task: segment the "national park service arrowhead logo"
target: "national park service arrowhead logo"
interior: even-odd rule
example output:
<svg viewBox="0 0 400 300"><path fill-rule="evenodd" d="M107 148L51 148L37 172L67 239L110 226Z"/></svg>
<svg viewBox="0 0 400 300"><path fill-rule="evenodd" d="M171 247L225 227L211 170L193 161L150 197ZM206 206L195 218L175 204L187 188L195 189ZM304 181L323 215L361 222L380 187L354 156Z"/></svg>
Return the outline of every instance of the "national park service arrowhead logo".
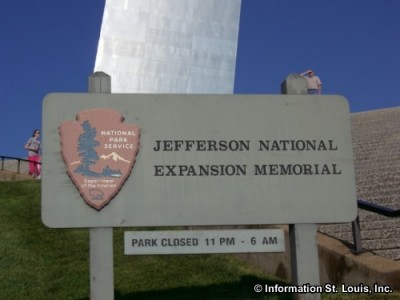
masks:
<svg viewBox="0 0 400 300"><path fill-rule="evenodd" d="M66 166L66 170L72 181L79 191L85 202L93 208L99 211L107 205L120 190L129 176L134 165L139 148L140 129L137 125L123 123L124 118L120 112L112 109L97 108L79 112L76 116L76 121L65 121L59 126L59 130L61 141L61 154Z"/></svg>

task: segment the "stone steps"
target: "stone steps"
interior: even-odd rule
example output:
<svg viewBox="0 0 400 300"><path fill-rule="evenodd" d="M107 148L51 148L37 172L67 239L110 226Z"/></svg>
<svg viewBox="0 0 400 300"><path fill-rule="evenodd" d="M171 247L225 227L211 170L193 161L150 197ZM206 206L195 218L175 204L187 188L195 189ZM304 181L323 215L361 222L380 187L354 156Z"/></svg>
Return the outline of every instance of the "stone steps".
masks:
<svg viewBox="0 0 400 300"><path fill-rule="evenodd" d="M400 261L400 249L398 248L394 249L384 250L374 250L373 252L378 255L385 257L389 257L396 261Z"/></svg>
<svg viewBox="0 0 400 300"><path fill-rule="evenodd" d="M387 228L388 224L385 222L374 222L379 224L379 229L364 229L360 223L361 231L362 247L375 253L384 256L393 260L400 260L400 228ZM353 245L353 237L351 224L334 224L330 225L325 225L319 226L319 231L330 236Z"/></svg>
<svg viewBox="0 0 400 300"><path fill-rule="evenodd" d="M357 198L393 209L400 209L400 107L351 114L353 148L354 152ZM363 248L373 251L377 254L395 260L400 260L400 218L390 218L360 209L359 214L362 244ZM333 236L353 243L351 224L339 225L320 226L321 231Z"/></svg>

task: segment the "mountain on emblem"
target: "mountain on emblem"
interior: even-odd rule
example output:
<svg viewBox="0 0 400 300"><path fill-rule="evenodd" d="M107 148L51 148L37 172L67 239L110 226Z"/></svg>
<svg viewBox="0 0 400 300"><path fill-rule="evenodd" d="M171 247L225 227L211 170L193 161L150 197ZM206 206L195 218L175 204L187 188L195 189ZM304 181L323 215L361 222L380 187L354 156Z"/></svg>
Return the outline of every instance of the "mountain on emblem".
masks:
<svg viewBox="0 0 400 300"><path fill-rule="evenodd" d="M100 158L106 160L111 159L115 161L122 160L120 161L124 161L128 163L129 163L129 161L125 159L116 153L114 152L111 153L107 155L104 154L100 156Z"/></svg>
<svg viewBox="0 0 400 300"><path fill-rule="evenodd" d="M120 190L130 174L134 165L139 148L140 129L137 125L123 123L124 119L122 115L116 110L99 108L79 112L76 116L76 121L65 121L59 126L59 130L61 141L61 154L65 163L67 172L76 187L87 204L99 211L107 205Z"/></svg>

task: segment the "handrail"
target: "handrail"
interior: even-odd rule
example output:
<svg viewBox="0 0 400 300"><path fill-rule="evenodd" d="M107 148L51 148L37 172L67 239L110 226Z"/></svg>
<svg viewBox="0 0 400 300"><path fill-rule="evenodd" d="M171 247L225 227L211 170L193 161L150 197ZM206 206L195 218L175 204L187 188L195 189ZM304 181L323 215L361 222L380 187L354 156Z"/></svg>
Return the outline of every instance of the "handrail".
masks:
<svg viewBox="0 0 400 300"><path fill-rule="evenodd" d="M381 205L368 202L364 200L357 200L357 204L358 208L362 209L388 217L400 217L400 209L395 210ZM359 217L357 214L357 218L352 222L352 227L354 247L354 252L357 254L363 252L361 237L361 234Z"/></svg>
<svg viewBox="0 0 400 300"><path fill-rule="evenodd" d="M4 156L0 155L1 161L1 166L0 170L4 171L4 160L6 159L13 160L17 160L17 173L20 174L20 165L21 161L30 162L32 162L40 165L43 163L35 161L34 161L27 159L20 158L16 157Z"/></svg>
<svg viewBox="0 0 400 300"><path fill-rule="evenodd" d="M362 209L367 210L371 212L377 213L388 217L399 217L400 215L400 209L397 210L393 209L380 205L369 202L362 200L357 200L358 207Z"/></svg>

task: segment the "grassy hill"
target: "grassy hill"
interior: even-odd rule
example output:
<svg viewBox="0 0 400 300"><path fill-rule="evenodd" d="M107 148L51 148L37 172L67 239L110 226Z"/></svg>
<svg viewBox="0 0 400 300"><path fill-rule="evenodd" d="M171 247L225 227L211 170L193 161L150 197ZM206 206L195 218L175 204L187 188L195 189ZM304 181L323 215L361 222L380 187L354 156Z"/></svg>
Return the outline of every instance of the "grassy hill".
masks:
<svg viewBox="0 0 400 300"><path fill-rule="evenodd" d="M42 224L40 216L40 181L0 182L0 199L1 203L0 214L0 299L87 299L90 293L89 272L89 235L87 229L49 229ZM256 283L265 283L269 278L230 255L128 256L123 255L123 232L130 229L114 229L114 279L116 299L270 299L263 295L257 294L252 290Z"/></svg>
<svg viewBox="0 0 400 300"><path fill-rule="evenodd" d="M28 181L0 182L0 299L87 299L90 293L89 272L89 235L87 229L49 229L42 224L40 216L40 181L26 180ZM280 281L265 275L231 255L175 255L153 256L124 256L123 251L123 232L132 228L114 229L114 271L115 299L193 299L291 299L291 295L254 293L254 284L285 284ZM348 296L334 296L324 295L324 298L347 299L364 299L365 295ZM397 295L387 295L383 298L369 295L368 299L400 299Z"/></svg>

